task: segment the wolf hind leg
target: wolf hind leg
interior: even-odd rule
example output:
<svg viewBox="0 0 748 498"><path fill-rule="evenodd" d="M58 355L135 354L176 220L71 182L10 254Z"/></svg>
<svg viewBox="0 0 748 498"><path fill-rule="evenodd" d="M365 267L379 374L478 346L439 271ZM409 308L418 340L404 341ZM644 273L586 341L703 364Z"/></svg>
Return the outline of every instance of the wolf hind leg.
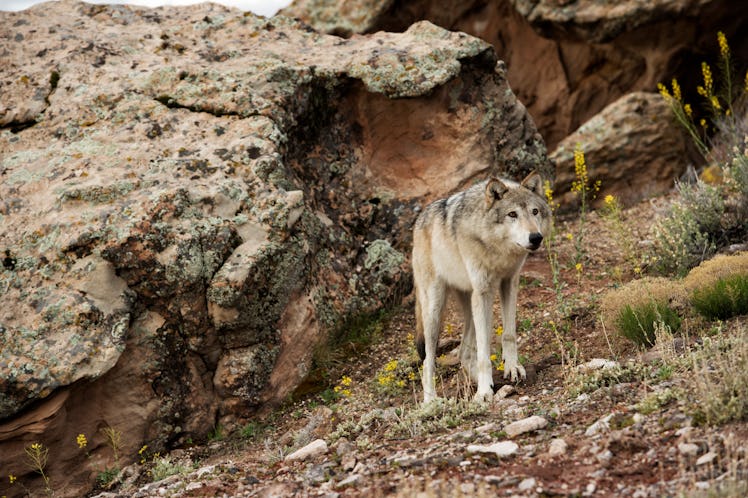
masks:
<svg viewBox="0 0 748 498"><path fill-rule="evenodd" d="M464 321L464 326L459 355L462 367L467 373L470 379L477 384L478 380L478 375L476 361L476 348L475 327L473 318L470 294L469 292L457 291L457 298L462 309Z"/></svg>
<svg viewBox="0 0 748 498"><path fill-rule="evenodd" d="M436 399L435 380L435 359L441 322L441 318L445 300L445 285L441 282L435 281L416 298L422 300L419 304L423 330L423 339L424 353L422 375L422 384L424 391L424 404Z"/></svg>

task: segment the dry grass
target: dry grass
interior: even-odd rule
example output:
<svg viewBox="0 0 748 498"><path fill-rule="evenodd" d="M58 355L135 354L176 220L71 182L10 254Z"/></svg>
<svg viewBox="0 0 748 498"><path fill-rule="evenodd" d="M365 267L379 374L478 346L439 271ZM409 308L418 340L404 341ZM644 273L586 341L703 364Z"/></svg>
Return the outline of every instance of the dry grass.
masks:
<svg viewBox="0 0 748 498"><path fill-rule="evenodd" d="M713 286L718 280L738 274L748 275L748 252L741 252L734 255L718 255L711 259L703 262L698 266L692 269L689 273L683 280L683 287L686 293L690 295L697 289Z"/></svg>

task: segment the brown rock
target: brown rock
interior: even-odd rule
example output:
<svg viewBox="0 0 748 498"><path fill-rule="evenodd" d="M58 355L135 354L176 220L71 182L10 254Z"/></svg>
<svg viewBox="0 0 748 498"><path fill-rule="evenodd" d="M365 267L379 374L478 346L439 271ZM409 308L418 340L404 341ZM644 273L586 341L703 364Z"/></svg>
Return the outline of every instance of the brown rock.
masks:
<svg viewBox="0 0 748 498"><path fill-rule="evenodd" d="M675 182L685 171L688 164L688 148L686 135L673 118L669 106L660 95L651 93L632 93L614 102L560 143L551 156L552 161L556 164L555 200L568 208L577 204L579 198L570 190L575 177L574 149L579 146L584 153L591 184L600 181L600 190L593 205L600 205L608 193L614 195L624 204L632 204L640 200L671 191Z"/></svg>
<svg viewBox="0 0 748 498"><path fill-rule="evenodd" d="M410 228L418 205L493 172L519 177L534 169L552 175L543 142L523 106L515 99L492 48L483 41L422 22L401 34L383 33L346 40L316 33L287 18L264 19L212 4L161 9L91 5L65 0L0 14L0 44L3 62L0 72L0 236L2 308L0 314L0 467L10 470L35 495L43 484L31 470L13 464L23 460L23 448L36 441L50 448L49 475L58 496L81 496L90 489L97 471L114 463L99 429L109 426L123 433L122 466L131 462L145 443L154 453L206 435L218 421L227 428L285 399L308 373L314 349L349 319L401 301L411 288L407 259ZM88 435L90 459L74 445L79 432Z"/></svg>
<svg viewBox="0 0 748 498"><path fill-rule="evenodd" d="M601 2L594 0L561 1L555 0L439 1L421 0L406 2L351 0L332 2L297 0L280 13L299 18L321 31L348 36L354 33L372 33L380 30L403 31L414 22L425 19L451 30L463 31L491 43L508 68L508 78L520 101L527 106L551 151L564 138L608 105L629 92L654 90L657 83L678 75L684 89L694 89L699 82L698 62L706 53L716 53L716 33L721 29L732 42L734 54L741 60L748 60L748 47L742 42L748 21L748 3L725 0L674 0Z"/></svg>

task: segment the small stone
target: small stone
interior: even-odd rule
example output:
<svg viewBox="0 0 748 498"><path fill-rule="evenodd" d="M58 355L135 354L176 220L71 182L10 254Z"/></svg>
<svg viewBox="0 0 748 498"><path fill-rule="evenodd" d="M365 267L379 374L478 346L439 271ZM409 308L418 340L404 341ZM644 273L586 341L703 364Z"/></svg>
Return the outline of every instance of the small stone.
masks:
<svg viewBox="0 0 748 498"><path fill-rule="evenodd" d="M699 451L699 445L692 443L678 443L678 449L681 454L687 456L696 456Z"/></svg>
<svg viewBox="0 0 748 498"><path fill-rule="evenodd" d="M358 486L361 482L363 478L360 474L352 474L347 477L338 483L336 487L341 488L350 487L354 487Z"/></svg>
<svg viewBox="0 0 748 498"><path fill-rule="evenodd" d="M706 453L700 457L696 460L696 466L700 466L712 463L717 457L716 453L711 451Z"/></svg>
<svg viewBox="0 0 748 498"><path fill-rule="evenodd" d="M341 459L341 466L343 470L347 472L351 471L355 468L357 461L355 454L351 452L352 453L346 453Z"/></svg>
<svg viewBox="0 0 748 498"><path fill-rule="evenodd" d="M467 447L467 453L495 454L499 458L507 457L512 455L518 451L519 447L516 443L509 441L502 441L488 446L472 444Z"/></svg>
<svg viewBox="0 0 748 498"><path fill-rule="evenodd" d="M596 459L602 464L606 464L610 462L613 458L613 454L611 450L604 450L596 455Z"/></svg>
<svg viewBox="0 0 748 498"><path fill-rule="evenodd" d="M203 477L208 474L212 474L215 470L216 465L210 465L202 467L195 472L196 477L199 479Z"/></svg>
<svg viewBox="0 0 748 498"><path fill-rule="evenodd" d="M504 430L509 437L514 437L519 435L525 433L545 428L549 422L545 418L538 416L532 416L530 417L516 421L507 425Z"/></svg>
<svg viewBox="0 0 748 498"><path fill-rule="evenodd" d="M355 449L354 444L350 442L346 437L341 437L332 447L337 455L341 457L349 453Z"/></svg>
<svg viewBox="0 0 748 498"><path fill-rule="evenodd" d="M586 363L582 364L577 367L579 371L586 372L596 370L602 370L615 368L619 366L619 363L615 361L601 358L596 358L591 360Z"/></svg>
<svg viewBox="0 0 748 498"><path fill-rule="evenodd" d="M535 478L530 477L524 479L519 483L518 488L519 491L530 491L536 486L537 482Z"/></svg>
<svg viewBox="0 0 748 498"><path fill-rule="evenodd" d="M609 431L610 427L610 420L613 418L614 414L612 413L600 419L588 427L584 434L589 437L593 436Z"/></svg>
<svg viewBox="0 0 748 498"><path fill-rule="evenodd" d="M596 484L595 482L592 482L588 483L585 489L584 496L593 496L596 490Z"/></svg>
<svg viewBox="0 0 748 498"><path fill-rule="evenodd" d="M549 456L560 456L565 454L568 448L568 445L564 439L560 438L557 438L550 441L548 452Z"/></svg>
<svg viewBox="0 0 748 498"><path fill-rule="evenodd" d="M327 452L328 449L325 441L321 439L317 439L300 449L286 456L284 461L301 461L321 455Z"/></svg>
<svg viewBox="0 0 748 498"><path fill-rule="evenodd" d="M514 386L510 385L505 385L498 389L498 390L495 395L495 399L497 400L499 399L503 399L509 396L514 393L515 393L515 390Z"/></svg>
<svg viewBox="0 0 748 498"><path fill-rule="evenodd" d="M469 482L464 482L460 484L459 488L462 494L467 496L471 496L475 494L475 486L473 483Z"/></svg>
<svg viewBox="0 0 748 498"><path fill-rule="evenodd" d="M186 491L191 491L199 489L203 487L203 483L198 481L199 482L192 482L186 485L185 488Z"/></svg>

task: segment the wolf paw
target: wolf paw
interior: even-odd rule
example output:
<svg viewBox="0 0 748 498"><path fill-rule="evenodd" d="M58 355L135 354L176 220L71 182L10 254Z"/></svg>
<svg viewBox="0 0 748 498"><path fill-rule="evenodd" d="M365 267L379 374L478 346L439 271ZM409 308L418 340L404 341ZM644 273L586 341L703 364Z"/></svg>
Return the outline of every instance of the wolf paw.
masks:
<svg viewBox="0 0 748 498"><path fill-rule="evenodd" d="M493 391L492 389L487 392L477 392L474 396L473 401L480 404L490 403L493 399Z"/></svg>
<svg viewBox="0 0 748 498"><path fill-rule="evenodd" d="M523 366L518 363L514 365L509 365L505 364L504 375L505 379L509 378L512 382L516 382L520 380L524 380L526 377L526 372Z"/></svg>

